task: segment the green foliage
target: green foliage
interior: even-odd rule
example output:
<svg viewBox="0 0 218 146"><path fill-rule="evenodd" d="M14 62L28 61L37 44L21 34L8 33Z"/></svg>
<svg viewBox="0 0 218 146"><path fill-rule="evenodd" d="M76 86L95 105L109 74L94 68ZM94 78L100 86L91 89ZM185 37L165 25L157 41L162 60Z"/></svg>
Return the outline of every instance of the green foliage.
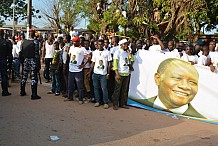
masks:
<svg viewBox="0 0 218 146"><path fill-rule="evenodd" d="M128 22L126 18L124 17L120 17L117 22L118 26L119 25L123 28L127 26L128 24Z"/></svg>
<svg viewBox="0 0 218 146"><path fill-rule="evenodd" d="M140 36L141 34L137 31L130 29L131 30L127 30L126 35L127 36L133 39L133 40L137 40Z"/></svg>
<svg viewBox="0 0 218 146"><path fill-rule="evenodd" d="M94 31L98 33L101 31L100 23L97 23L99 22L93 19L90 19L89 22L89 26L88 24L87 29L93 30Z"/></svg>
<svg viewBox="0 0 218 146"><path fill-rule="evenodd" d="M1 5L0 6L0 21L11 20L12 20L13 16L13 7L12 9L13 0L0 0ZM26 0L18 0L17 2L16 0L15 7L15 20L21 21L22 20L26 19L27 17L27 5ZM37 10L32 7L32 16L38 18L36 17L40 17L38 13L37 14L38 10Z"/></svg>
<svg viewBox="0 0 218 146"><path fill-rule="evenodd" d="M202 27L206 24L208 29L214 28L218 23L218 0L186 0L188 1L180 0L136 0L128 0L127 11L127 18L123 17L120 11L121 6L118 1L112 1L109 8L105 11L104 10L102 16L98 15L96 11L96 4L100 1L96 0L86 0L81 6L81 11L84 16L88 17L90 23L89 28L94 30L98 32L105 28L116 30L118 24L121 28L127 28L126 36L130 32L132 37L137 36L147 36L151 35L160 31L165 32L164 37L170 37L175 36L180 39L185 39L196 31L200 31ZM159 18L157 22L154 18L154 9L158 8ZM134 33L131 32L138 32ZM174 16L174 18L171 17Z"/></svg>
<svg viewBox="0 0 218 146"><path fill-rule="evenodd" d="M69 28L73 25L74 25L79 21L78 17L81 12L81 10L77 6L80 1L76 0L77 1L73 0L61 0L60 3L60 10L61 12L60 23L65 26L65 30L66 28L69 32Z"/></svg>

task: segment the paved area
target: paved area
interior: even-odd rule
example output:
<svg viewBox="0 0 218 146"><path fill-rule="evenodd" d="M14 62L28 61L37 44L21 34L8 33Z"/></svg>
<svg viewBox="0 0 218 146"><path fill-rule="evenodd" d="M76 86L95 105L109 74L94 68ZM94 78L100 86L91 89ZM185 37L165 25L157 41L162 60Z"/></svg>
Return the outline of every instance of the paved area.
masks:
<svg viewBox="0 0 218 146"><path fill-rule="evenodd" d="M116 112L111 108L107 109L103 109L103 107L94 107L93 103L90 103L79 105L77 101L64 102L64 97L45 94L50 90L51 84L42 82L43 84L39 84L38 91L42 99L34 101L30 100L30 83L27 84L27 96L21 97L19 94L19 83L13 83L9 90L12 94L11 96L5 97L0 96L0 146L50 146L69 146L104 145L139 146L151 146L155 145L160 146L176 145L193 146L214 146L218 145L218 125L215 125L198 121L186 119L174 119L169 116L132 107L129 109L120 109ZM61 139L57 141L51 141L49 137L54 135L57 136Z"/></svg>

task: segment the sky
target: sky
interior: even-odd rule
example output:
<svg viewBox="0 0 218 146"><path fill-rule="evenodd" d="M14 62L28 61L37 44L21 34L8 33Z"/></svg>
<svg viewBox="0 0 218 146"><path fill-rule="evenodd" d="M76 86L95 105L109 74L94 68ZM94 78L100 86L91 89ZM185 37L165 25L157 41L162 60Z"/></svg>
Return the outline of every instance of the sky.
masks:
<svg viewBox="0 0 218 146"><path fill-rule="evenodd" d="M42 8L44 5L45 4L44 1L49 1L47 0L32 0L32 6L36 9L40 9L38 10L42 9ZM46 22L43 18L39 19L33 18L32 23L34 25L38 27L41 27L46 26L47 23ZM77 26L73 26L76 28L86 28L86 26L87 22L83 19L82 21L81 19L81 23L80 21Z"/></svg>
<svg viewBox="0 0 218 146"><path fill-rule="evenodd" d="M36 26L40 28L46 26L47 24L47 26L49 25L47 21L46 23L46 20L42 18L40 19L33 18L32 21L32 25ZM32 0L32 5L35 9L39 9L39 10L43 8L45 4L44 2L46 1L50 1L48 0ZM73 26L77 29L80 28L86 28L86 27L88 23L84 18L82 21L81 19L81 23L80 21L77 26ZM204 31L206 35L207 34L212 34L217 33L218 26L217 25L217 29L211 30L210 32ZM8 24L12 24L12 21L7 21L9 22L5 22ZM19 24L24 24L26 21L26 20L22 22ZM25 0L27 1L29 0Z"/></svg>
<svg viewBox="0 0 218 146"><path fill-rule="evenodd" d="M49 23L47 22L46 21L44 18L38 19L33 17L32 20L32 25L36 26L40 28L41 28L45 26L49 26ZM39 9L39 10L43 8L45 4L44 2L49 0L32 0L32 5L35 9ZM73 26L76 28L86 28L86 26L88 23L83 19L82 21L81 19L81 23L80 21L77 26ZM27 20L23 20L25 21L18 22L18 24L24 24L28 21ZM6 21L6 24L13 24L13 21ZM42 13L40 11L39 14L43 17ZM25 0L27 1L29 0ZM16 11L15 12L16 14Z"/></svg>

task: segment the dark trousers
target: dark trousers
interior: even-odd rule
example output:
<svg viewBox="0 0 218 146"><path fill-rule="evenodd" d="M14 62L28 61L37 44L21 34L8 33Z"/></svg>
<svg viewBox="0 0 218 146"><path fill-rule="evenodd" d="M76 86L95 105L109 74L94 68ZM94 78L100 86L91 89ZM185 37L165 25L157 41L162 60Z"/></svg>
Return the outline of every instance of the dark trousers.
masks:
<svg viewBox="0 0 218 146"><path fill-rule="evenodd" d="M79 94L79 100L82 101L84 96L83 81L83 73L82 71L80 72L69 72L68 79L68 99L73 99L73 93L75 89L75 85L77 85L77 89Z"/></svg>
<svg viewBox="0 0 218 146"><path fill-rule="evenodd" d="M55 71L57 70L56 69L52 69L52 92L55 93L60 93L60 73Z"/></svg>
<svg viewBox="0 0 218 146"><path fill-rule="evenodd" d="M114 92L115 77L115 71L112 71L111 69L110 73L110 77L108 81L107 79L108 83L107 81L108 93L108 97L111 101L112 100L112 96Z"/></svg>
<svg viewBox="0 0 218 146"><path fill-rule="evenodd" d="M129 76L121 76L121 80L117 80L115 77L115 85L114 92L112 96L113 100L113 105L118 105L122 107L123 105L127 105L128 94Z"/></svg>
<svg viewBox="0 0 218 146"><path fill-rule="evenodd" d="M50 72L49 69L50 71L50 66L53 58L45 58L45 66L46 78L49 82L50 78Z"/></svg>
<svg viewBox="0 0 218 146"><path fill-rule="evenodd" d="M63 64L62 74L63 74L62 80L63 84L62 82L63 88L62 94L63 93L68 94L68 75L69 71L68 66L69 65Z"/></svg>
<svg viewBox="0 0 218 146"><path fill-rule="evenodd" d="M0 59L0 67L1 79L2 79L1 83L2 89L2 93L8 93L8 83L7 68L7 60L5 59Z"/></svg>

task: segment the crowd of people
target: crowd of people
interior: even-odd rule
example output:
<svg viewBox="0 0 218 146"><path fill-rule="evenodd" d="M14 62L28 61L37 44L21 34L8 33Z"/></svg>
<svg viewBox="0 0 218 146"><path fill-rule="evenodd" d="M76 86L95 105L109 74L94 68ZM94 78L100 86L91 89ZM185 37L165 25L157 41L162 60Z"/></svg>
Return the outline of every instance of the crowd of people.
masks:
<svg viewBox="0 0 218 146"><path fill-rule="evenodd" d="M183 42L176 42L172 39L166 43L161 40L155 35L148 39L139 39L135 41L129 38L121 38L117 36L107 36L104 34L97 38L89 34L83 35L79 35L78 33L60 34L62 33L56 35L50 34L45 35L43 39L36 38L34 30L30 30L30 36L28 41L22 33L19 38L13 37L11 41L4 37L4 31L0 29L0 45L5 47L5 50L2 49L0 53L0 67L2 83L2 95L5 96L12 95L8 92L7 71L7 66L13 69L13 78L21 79L21 89L20 96L26 96L25 86L29 71L31 72L32 88L32 92L31 99L38 99L42 98L37 93L37 87L38 79L37 74L41 68L41 63L45 64L45 73L46 83L51 83L51 89L47 94L53 94L56 96L62 96L66 98L64 101L72 101L77 99L79 104L90 102L93 102L95 107L103 106L105 109L109 109L109 103L112 102L113 108L115 110L122 108L128 109L127 100L131 72L134 71L133 65L134 61L134 55L140 50L156 51L168 55L173 58L178 58L188 62L193 65L196 64L206 66L208 66L213 73L218 73L218 49L216 45L216 41L212 39L209 43L201 44L195 43L191 45ZM22 67L20 71L20 63ZM6 65L8 60L8 65Z"/></svg>

